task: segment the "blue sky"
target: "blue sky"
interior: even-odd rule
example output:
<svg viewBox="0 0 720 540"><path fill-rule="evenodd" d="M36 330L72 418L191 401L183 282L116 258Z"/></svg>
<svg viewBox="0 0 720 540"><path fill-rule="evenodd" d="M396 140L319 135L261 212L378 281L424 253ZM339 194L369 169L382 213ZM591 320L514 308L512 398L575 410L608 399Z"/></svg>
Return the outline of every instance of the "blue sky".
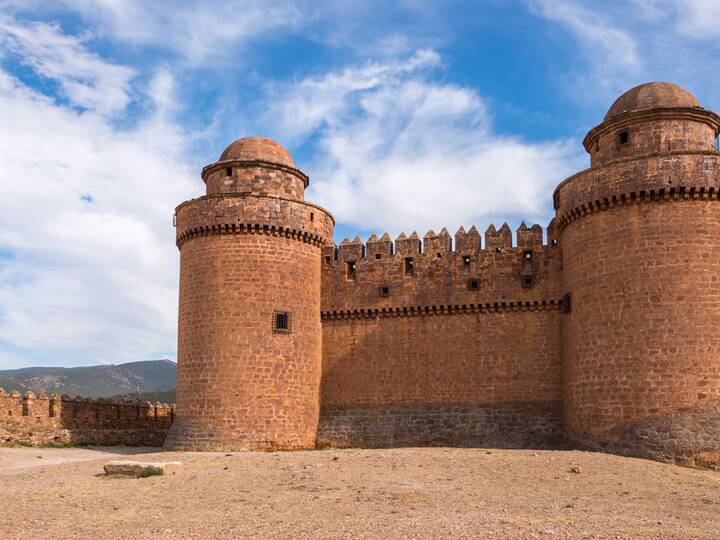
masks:
<svg viewBox="0 0 720 540"><path fill-rule="evenodd" d="M34 365L91 365L175 356L178 257L170 218L177 203L202 193L200 167L216 160L225 145L240 136L263 135L280 141L312 179L307 198L331 209L338 221L336 242L347 236L434 230L508 223L514 228L523 220L544 225L551 219L551 191L565 176L588 165L580 141L622 91L645 81L668 80L689 88L707 108L720 110L719 64L720 4L715 0L629 0L613 2L582 0L488 0L481 2L274 1L93 0L0 0L0 369Z"/></svg>

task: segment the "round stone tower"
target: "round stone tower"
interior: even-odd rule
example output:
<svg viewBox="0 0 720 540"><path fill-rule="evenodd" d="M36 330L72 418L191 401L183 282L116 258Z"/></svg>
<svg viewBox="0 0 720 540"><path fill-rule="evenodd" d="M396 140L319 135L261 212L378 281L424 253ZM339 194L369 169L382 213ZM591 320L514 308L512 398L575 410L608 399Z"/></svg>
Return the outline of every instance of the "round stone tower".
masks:
<svg viewBox="0 0 720 540"><path fill-rule="evenodd" d="M309 181L284 148L267 138L242 138L226 148L217 162L205 167L201 173L207 189L205 196L182 203L176 210L176 242L180 252L180 283L177 394L177 415L165 443L166 450L285 450L314 448L318 421L321 366L320 276L321 246L332 241L334 218L325 210L304 200L304 191Z"/></svg>
<svg viewBox="0 0 720 540"><path fill-rule="evenodd" d="M591 158L591 167L563 181L553 193L563 252L563 276L567 302L564 322L565 422L567 439L589 447L658 459L691 462L716 462L720 456L720 340L716 335L720 326L720 154L716 149L720 116L702 108L694 96L675 84L649 83L633 88L616 100L601 123L588 133L583 143Z"/></svg>

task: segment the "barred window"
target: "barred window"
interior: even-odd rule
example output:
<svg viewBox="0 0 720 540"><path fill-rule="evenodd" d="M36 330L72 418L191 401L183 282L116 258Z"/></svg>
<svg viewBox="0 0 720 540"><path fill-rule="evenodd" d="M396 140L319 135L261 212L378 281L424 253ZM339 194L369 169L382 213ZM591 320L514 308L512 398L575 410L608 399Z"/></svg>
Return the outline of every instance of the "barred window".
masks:
<svg viewBox="0 0 720 540"><path fill-rule="evenodd" d="M273 314L273 332L278 333L291 333L291 314L286 311L274 311Z"/></svg>

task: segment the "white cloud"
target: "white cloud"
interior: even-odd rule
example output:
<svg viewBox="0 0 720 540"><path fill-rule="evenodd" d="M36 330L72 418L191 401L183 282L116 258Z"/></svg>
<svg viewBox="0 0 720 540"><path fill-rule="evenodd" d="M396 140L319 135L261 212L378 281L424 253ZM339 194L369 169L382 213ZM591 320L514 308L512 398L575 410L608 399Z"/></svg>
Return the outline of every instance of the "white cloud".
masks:
<svg viewBox="0 0 720 540"><path fill-rule="evenodd" d="M675 82L685 86L700 97L705 106L716 107L714 101L720 101L720 87L717 83L716 73L720 66L720 52L717 40L720 30L715 22L720 15L720 4L715 0L631 0L615 3L600 3L590 0L526 0L535 13L563 26L572 32L580 45L586 64L576 66L567 76L569 83L565 89L569 96L578 100L606 104L621 92L640 83L657 80Z"/></svg>
<svg viewBox="0 0 720 540"><path fill-rule="evenodd" d="M332 72L315 77L310 77L290 85L284 84L269 85L268 91L269 113L266 121L273 123L284 136L290 138L303 137L325 125L335 125L342 122L347 113L355 113L348 106L348 99L354 96L362 96L364 91L371 90L398 80L410 73L439 65L440 57L435 51L421 49L404 62L370 63L362 67L346 68L337 73Z"/></svg>
<svg viewBox="0 0 720 540"><path fill-rule="evenodd" d="M575 147L567 143L533 144L495 133L484 101L472 89L430 81L426 69L440 64L439 56L431 51L420 51L404 61L366 65L303 80L285 87L273 87L269 97L268 121L301 139L316 138L319 149L307 198L328 207L341 223L363 230L399 232L428 227L439 228L474 224L483 227L498 216L519 215L530 221L545 221L549 219L550 194L553 188L580 160Z"/></svg>
<svg viewBox="0 0 720 540"><path fill-rule="evenodd" d="M100 33L121 42L172 50L184 56L193 63L230 57L238 52L233 46L273 30L281 33L284 28L292 28L305 19L293 0L284 0L270 3L260 0L213 0L201 2L190 0L60 0L56 3L77 13ZM16 0L9 3L22 10L47 10L47 3L37 0ZM235 57L235 61L244 59Z"/></svg>
<svg viewBox="0 0 720 540"><path fill-rule="evenodd" d="M584 93L596 93L601 92L603 96L616 93L618 88L624 86L624 81L642 71L642 62L634 36L621 27L613 18L611 9L598 10L595 5L585 6L583 1L567 0L530 0L529 5L537 13L570 29L576 36L589 62L590 70L583 70L582 74L577 76L575 90Z"/></svg>
<svg viewBox="0 0 720 540"><path fill-rule="evenodd" d="M679 16L677 20L677 25L680 32L687 36L697 39L715 39L720 37L720 26L717 24L720 19L720 3L716 0L677 0L677 5Z"/></svg>
<svg viewBox="0 0 720 540"><path fill-rule="evenodd" d="M82 364L146 359L159 352L175 350L177 295L177 257L171 220L175 204L199 192L201 184L187 164L188 137L165 113L173 102L171 77L166 73L157 74L151 87L156 103L155 112L129 131L115 130L101 110L81 113L58 104L0 70L0 208L0 246L14 254L9 260L0 260L0 340L12 346L0 352L0 368L40 362L48 364ZM81 200L88 195L93 202ZM57 76L73 76L64 72Z"/></svg>
<svg viewBox="0 0 720 540"><path fill-rule="evenodd" d="M57 25L38 22L22 24L0 13L0 45L19 56L21 62L29 66L41 76L58 81L64 96L74 105L104 114L108 114L124 109L130 100L129 91L130 81L135 74L134 70L128 67L108 63L86 49L84 45L85 37L64 35Z"/></svg>

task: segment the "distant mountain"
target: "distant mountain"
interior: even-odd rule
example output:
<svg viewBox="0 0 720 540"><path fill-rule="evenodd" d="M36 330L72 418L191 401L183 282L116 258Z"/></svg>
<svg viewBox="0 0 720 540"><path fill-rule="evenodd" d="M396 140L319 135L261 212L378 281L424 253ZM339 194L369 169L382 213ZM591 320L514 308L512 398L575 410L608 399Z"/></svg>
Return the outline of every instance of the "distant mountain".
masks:
<svg viewBox="0 0 720 540"><path fill-rule="evenodd" d="M153 360L114 365L103 365L87 367L66 368L48 367L35 367L0 371L0 386L7 391L15 389L22 391L28 389L37 392L55 393L94 398L150 392L174 390L176 382L176 364L169 360Z"/></svg>
<svg viewBox="0 0 720 540"><path fill-rule="evenodd" d="M153 403L158 402L170 404L174 404L176 401L176 392L174 388L173 390L158 391L137 393L131 393L112 396L112 399L121 400L137 400L143 402L149 402Z"/></svg>
<svg viewBox="0 0 720 540"><path fill-rule="evenodd" d="M23 393L27 391L28 389L14 380L10 378L4 376L0 376L0 387L4 390L9 393L16 390Z"/></svg>

